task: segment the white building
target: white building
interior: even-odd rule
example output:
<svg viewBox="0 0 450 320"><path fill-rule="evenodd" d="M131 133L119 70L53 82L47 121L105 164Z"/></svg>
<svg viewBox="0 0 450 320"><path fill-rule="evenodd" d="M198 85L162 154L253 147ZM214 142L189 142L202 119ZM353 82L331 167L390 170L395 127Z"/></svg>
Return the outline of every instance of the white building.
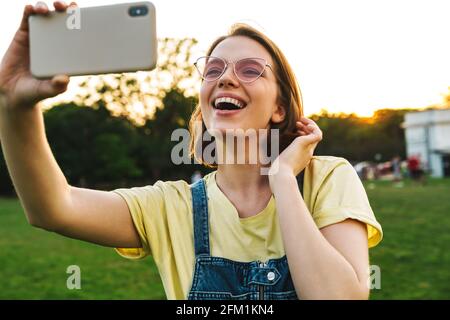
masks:
<svg viewBox="0 0 450 320"><path fill-rule="evenodd" d="M405 122L402 124L405 130L406 146L406 152L408 157L412 155L420 155L421 161L434 177L439 177L450 176L450 109L439 109L435 110L429 110L417 112L412 112L405 114Z"/></svg>

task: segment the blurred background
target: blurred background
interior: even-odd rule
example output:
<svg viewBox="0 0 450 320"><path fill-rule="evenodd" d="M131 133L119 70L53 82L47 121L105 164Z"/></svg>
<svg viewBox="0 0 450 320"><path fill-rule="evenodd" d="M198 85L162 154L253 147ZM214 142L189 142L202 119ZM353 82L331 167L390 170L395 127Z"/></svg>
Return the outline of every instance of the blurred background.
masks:
<svg viewBox="0 0 450 320"><path fill-rule="evenodd" d="M450 299L450 45L448 41L450 3L444 0L412 1L323 1L264 1L258 0L217 2L209 1L153 0L157 10L159 57L157 69L151 72L82 77L73 77L67 93L43 102L47 136L55 157L70 183L76 186L106 190L151 184L158 180L191 179L207 173L207 169L194 165L174 165L170 160L171 149L177 143L170 141L171 132L177 128L186 128L191 114L198 101L197 94L200 82L192 63L205 52L211 42L236 22L246 22L268 34L281 48L294 68L303 93L305 113L318 123L324 134L324 139L318 146L316 154L344 157L352 163L365 186L373 209L384 230L384 241L370 251L371 263L381 269L381 288L372 290L371 299ZM0 299L166 299L156 267L151 258L138 262L125 260L110 249L66 238L30 227L17 198L1 154L0 162ZM0 17L1 28L0 51L2 57L18 26L26 0L4 1ZM68 265L78 265L81 269L81 290L69 290L66 286ZM77 1L81 7L127 2L128 1Z"/></svg>

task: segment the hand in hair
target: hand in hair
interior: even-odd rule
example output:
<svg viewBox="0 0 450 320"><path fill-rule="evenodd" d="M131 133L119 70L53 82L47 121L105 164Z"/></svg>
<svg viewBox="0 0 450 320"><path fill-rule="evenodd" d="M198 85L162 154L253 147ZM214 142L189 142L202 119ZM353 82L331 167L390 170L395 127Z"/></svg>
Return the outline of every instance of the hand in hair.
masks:
<svg viewBox="0 0 450 320"><path fill-rule="evenodd" d="M301 120L297 122L297 132L299 136L293 140L287 148L276 158L269 171L269 178L272 186L272 179L280 175L289 174L298 175L309 163L316 147L323 137L322 132L318 126L313 120L301 116Z"/></svg>

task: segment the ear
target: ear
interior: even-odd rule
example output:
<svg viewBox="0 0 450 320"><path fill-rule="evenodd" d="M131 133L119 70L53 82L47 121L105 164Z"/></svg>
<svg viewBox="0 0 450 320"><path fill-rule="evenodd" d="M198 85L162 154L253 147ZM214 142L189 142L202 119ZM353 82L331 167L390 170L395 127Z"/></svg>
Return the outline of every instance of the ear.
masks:
<svg viewBox="0 0 450 320"><path fill-rule="evenodd" d="M279 123L283 121L285 119L286 115L286 111L284 107L280 105L277 105L271 117L271 121L274 123Z"/></svg>

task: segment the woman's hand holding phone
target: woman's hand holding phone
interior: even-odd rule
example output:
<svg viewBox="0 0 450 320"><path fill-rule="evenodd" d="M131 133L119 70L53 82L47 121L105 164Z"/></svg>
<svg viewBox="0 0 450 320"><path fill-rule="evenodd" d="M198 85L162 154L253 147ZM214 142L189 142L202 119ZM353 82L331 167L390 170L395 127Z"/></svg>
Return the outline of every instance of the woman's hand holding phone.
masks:
<svg viewBox="0 0 450 320"><path fill-rule="evenodd" d="M29 108L33 106L38 102L44 99L55 96L66 91L69 81L69 77L65 75L58 75L48 80L40 80L33 77L30 71L29 38L29 28L28 17L33 14L38 15L45 15L49 13L49 9L44 2L39 2L35 5L29 5L25 6L21 24L4 56L0 65L0 91L2 91L6 98L5 103L5 108ZM55 1L54 6L55 10L61 12L65 12L69 6L62 1ZM77 5L73 1L70 6Z"/></svg>

